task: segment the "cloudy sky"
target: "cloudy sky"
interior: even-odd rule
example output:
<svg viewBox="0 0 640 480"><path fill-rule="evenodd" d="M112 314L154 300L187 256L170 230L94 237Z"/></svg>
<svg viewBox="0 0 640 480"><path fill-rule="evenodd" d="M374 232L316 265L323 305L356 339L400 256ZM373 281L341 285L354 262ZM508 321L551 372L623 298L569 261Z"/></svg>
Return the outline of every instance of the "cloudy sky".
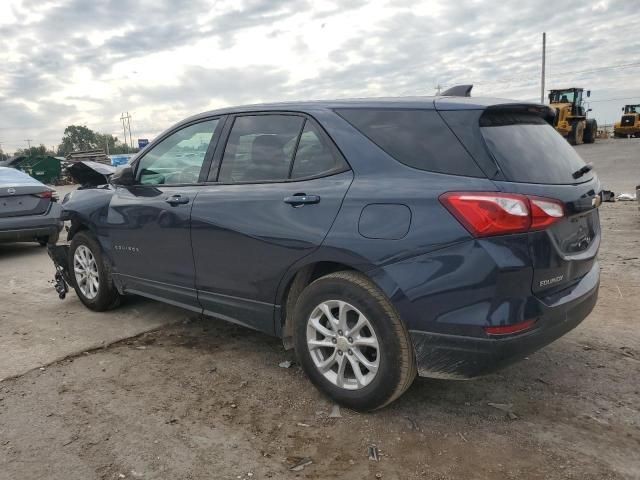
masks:
<svg viewBox="0 0 640 480"><path fill-rule="evenodd" d="M548 32L548 87L581 86L592 89L593 115L602 123L613 121L624 103L640 103L640 13L637 0L568 2L548 1L434 1L374 0L370 1L278 0L0 0L0 141L5 152L26 146L25 138L49 146L59 144L65 125L78 124L123 137L119 118L124 110L131 114L134 138L150 138L187 115L227 105L283 100L410 95L433 95L437 84L475 83L474 94L531 100L539 99L541 31Z"/></svg>

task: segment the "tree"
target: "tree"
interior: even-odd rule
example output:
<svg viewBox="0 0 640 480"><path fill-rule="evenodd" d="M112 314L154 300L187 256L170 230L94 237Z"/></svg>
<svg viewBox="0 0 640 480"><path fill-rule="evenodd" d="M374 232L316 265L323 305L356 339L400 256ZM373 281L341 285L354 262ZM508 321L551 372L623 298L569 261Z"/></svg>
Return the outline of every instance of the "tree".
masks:
<svg viewBox="0 0 640 480"><path fill-rule="evenodd" d="M78 151L90 150L100 148L99 139L94 131L85 126L71 125L65 128L61 143L58 147L58 155L65 155Z"/></svg>
<svg viewBox="0 0 640 480"><path fill-rule="evenodd" d="M85 126L70 125L65 128L62 143L58 146L57 155L67 155L74 152L86 150L100 149L107 153L112 154L133 153L138 151L138 149L131 149L126 144L119 141L118 138L110 134L103 134L92 130Z"/></svg>
<svg viewBox="0 0 640 480"><path fill-rule="evenodd" d="M13 154L16 156L28 156L26 157L35 156L40 156L49 155L54 156L55 152L46 148L45 144L41 144L38 146L33 146L29 148L19 149Z"/></svg>

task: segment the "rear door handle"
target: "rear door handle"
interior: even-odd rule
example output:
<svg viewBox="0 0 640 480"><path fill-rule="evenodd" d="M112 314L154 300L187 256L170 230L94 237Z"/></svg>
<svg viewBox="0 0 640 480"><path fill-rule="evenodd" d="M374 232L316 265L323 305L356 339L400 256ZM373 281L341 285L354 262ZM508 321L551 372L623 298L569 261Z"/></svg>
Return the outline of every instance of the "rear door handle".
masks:
<svg viewBox="0 0 640 480"><path fill-rule="evenodd" d="M294 207L298 207L303 206L307 204L316 204L320 202L320 197L316 195L296 194L295 195L286 197L284 198L284 202Z"/></svg>
<svg viewBox="0 0 640 480"><path fill-rule="evenodd" d="M176 194L169 197L165 200L166 202L167 203L173 206L187 204L190 200L188 196L184 196L179 194Z"/></svg>

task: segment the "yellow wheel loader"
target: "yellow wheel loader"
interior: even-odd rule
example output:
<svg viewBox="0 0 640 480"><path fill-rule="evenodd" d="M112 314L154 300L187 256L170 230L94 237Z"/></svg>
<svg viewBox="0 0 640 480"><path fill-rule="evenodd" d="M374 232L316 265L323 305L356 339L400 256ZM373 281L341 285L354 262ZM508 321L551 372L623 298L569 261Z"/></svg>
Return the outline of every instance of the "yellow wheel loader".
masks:
<svg viewBox="0 0 640 480"><path fill-rule="evenodd" d="M567 88L569 89L550 90L549 96L550 106L555 109L556 113L554 121L554 126L559 133L569 141L572 145L576 145L584 143L594 143L597 135L597 124L595 119L587 118L587 112L592 109L585 109L583 98L583 88ZM590 97L590 92L588 89L585 96Z"/></svg>
<svg viewBox="0 0 640 480"><path fill-rule="evenodd" d="M615 123L614 128L614 138L627 138L628 136L640 138L640 104L636 105L626 105L622 108L623 114L620 121Z"/></svg>

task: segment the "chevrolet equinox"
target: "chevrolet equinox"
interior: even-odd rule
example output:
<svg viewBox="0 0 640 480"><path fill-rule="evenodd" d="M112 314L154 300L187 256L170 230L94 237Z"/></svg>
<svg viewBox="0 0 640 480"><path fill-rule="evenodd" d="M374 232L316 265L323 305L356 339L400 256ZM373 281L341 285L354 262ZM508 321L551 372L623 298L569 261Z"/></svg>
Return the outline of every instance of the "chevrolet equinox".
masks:
<svg viewBox="0 0 640 480"><path fill-rule="evenodd" d="M506 365L553 341L579 324L595 306L599 284L598 267L600 183L597 177L552 126L554 112L544 105L492 99L460 97L424 97L271 104L224 109L193 116L168 129L102 186L74 191L63 199L62 219L69 222L68 244L50 245L62 298L68 282L88 309L103 311L117 306L125 294L141 295L278 336L287 348L293 347L307 376L320 390L339 403L358 410L372 410L389 404L410 386L416 375L452 379L470 378Z"/></svg>

